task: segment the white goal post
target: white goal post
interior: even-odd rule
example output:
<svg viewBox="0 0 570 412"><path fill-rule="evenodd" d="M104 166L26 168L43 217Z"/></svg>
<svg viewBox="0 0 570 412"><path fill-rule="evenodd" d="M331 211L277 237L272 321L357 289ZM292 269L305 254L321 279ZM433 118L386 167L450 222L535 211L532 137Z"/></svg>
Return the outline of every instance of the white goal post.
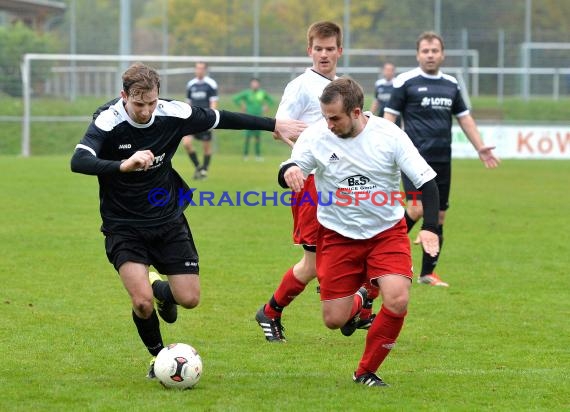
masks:
<svg viewBox="0 0 570 412"><path fill-rule="evenodd" d="M227 86L226 80L233 79L234 83L244 86L244 81L252 76L264 76L264 89L271 84L281 92L285 84L313 64L309 56L295 57L217 56L112 55L24 53L21 69L23 105L21 147L22 156L27 157L31 155L31 126L33 122L85 122L90 120L89 116L42 116L36 115L32 109L34 93L38 91L38 83L42 86L41 94L56 98L66 97L73 101L75 97L75 88L89 89L89 94L82 95L97 97L104 95L107 100L115 96L121 86L121 75L130 63L141 61L156 67L161 77L161 95L168 96L168 83L176 85L175 89L179 95L183 93L186 82L194 75L193 64L197 62L207 62L211 71L217 76L226 76L221 86ZM342 66L343 62L339 61L338 74L349 74L362 84L367 95L371 95L374 82L380 74L379 67L382 61L396 59L407 64L397 64L398 72L417 67L415 59L416 49L352 49L343 51L345 55L353 56L350 67ZM454 58L455 66L447 67L443 70L455 75L473 75L469 89L476 91L478 87L478 71L471 71L478 68L479 62L477 50L447 50L446 55ZM468 67L464 65L467 57Z"/></svg>
<svg viewBox="0 0 570 412"><path fill-rule="evenodd" d="M21 69L22 75L23 116L22 121L22 156L26 157L30 157L30 124L33 119L31 115L32 78L31 73L32 61L61 61L77 63L80 62L91 62L95 63L108 62L113 62L124 65L126 70L126 64L139 61L144 62L169 63L194 63L204 61L209 63L244 64L248 64L248 70L262 64L266 65L271 64L290 65L309 64L311 60L307 57L251 57L203 56L163 56L141 55L87 55L53 54L28 53L24 55ZM117 71L119 77L122 72L118 64ZM239 68L233 67L232 70L239 70L244 68Z"/></svg>

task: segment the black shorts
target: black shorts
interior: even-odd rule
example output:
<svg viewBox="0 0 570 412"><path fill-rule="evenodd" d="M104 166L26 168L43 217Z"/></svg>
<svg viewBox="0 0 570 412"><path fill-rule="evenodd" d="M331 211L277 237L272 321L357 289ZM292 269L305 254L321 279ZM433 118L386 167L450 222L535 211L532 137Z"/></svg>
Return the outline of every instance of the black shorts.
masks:
<svg viewBox="0 0 570 412"><path fill-rule="evenodd" d="M207 131L198 133L194 135L193 135L195 139L202 141L211 141L213 135L211 130L209 130Z"/></svg>
<svg viewBox="0 0 570 412"><path fill-rule="evenodd" d="M106 253L109 260L118 272L121 265L129 261L153 266L163 275L184 274L199 274L198 255L187 220L183 215L174 221L161 226L138 228L125 226L109 231L104 231Z"/></svg>
<svg viewBox="0 0 570 412"><path fill-rule="evenodd" d="M449 207L449 200L451 176L451 162L446 162L444 163L428 163L437 174L435 181L438 187L440 200L439 209L441 211L446 211ZM409 179L402 172L402 181L404 189L406 193L406 198L408 201L413 200L414 196L411 192L415 192L417 190ZM415 195L415 199L421 201L421 195Z"/></svg>

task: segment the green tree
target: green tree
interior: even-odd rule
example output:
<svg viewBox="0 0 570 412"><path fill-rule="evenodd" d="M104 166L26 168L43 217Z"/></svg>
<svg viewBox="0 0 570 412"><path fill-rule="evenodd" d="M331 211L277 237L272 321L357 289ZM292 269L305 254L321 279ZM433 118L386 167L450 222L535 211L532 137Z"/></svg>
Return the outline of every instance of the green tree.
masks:
<svg viewBox="0 0 570 412"><path fill-rule="evenodd" d="M169 0L168 5L168 14L172 44L171 53L182 55L235 55L244 50L247 45L251 44L251 32L246 33L245 26L251 21L248 17L248 13L251 9L251 3L243 1L221 0L211 0L206 3L200 0ZM244 45L240 48L233 45Z"/></svg>
<svg viewBox="0 0 570 412"><path fill-rule="evenodd" d="M249 0L212 0L206 3L199 0L168 0L168 15L171 38L171 54L210 55L251 55L253 50L254 2ZM306 0L260 0L260 55L265 56L296 56L303 55L306 48L306 30L311 23L321 20L333 20L342 26L344 15L344 3L339 1L331 2L324 0L312 0L309 5ZM366 35L377 26L380 19L384 16L386 8L386 0L362 0L351 2L351 30L353 47L378 47L378 39ZM161 24L155 19L154 24Z"/></svg>
<svg viewBox="0 0 570 412"><path fill-rule="evenodd" d="M2 91L12 96L21 96L22 92L21 75L21 70L20 68L23 54L28 53L48 53L57 50L57 43L54 37L37 33L20 22L8 27L0 27L0 86ZM33 66L32 77L33 85L46 78L48 68L45 64L37 64Z"/></svg>

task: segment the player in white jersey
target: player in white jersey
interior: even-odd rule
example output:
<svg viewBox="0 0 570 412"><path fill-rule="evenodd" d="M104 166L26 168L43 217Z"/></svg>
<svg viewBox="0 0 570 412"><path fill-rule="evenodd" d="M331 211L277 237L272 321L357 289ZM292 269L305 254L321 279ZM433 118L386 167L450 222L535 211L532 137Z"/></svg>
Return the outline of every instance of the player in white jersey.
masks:
<svg viewBox="0 0 570 412"><path fill-rule="evenodd" d="M270 300L259 309L255 317L267 340L271 342L285 342L281 320L282 311L303 291L308 283L316 277L316 238L319 225L316 216L316 192L312 174L308 179L303 189L296 193L292 203L292 211L294 223L293 239L296 244L303 245L304 254L302 259L286 271L280 283ZM276 116L278 118L288 118L302 120L309 125L323 119L319 99L323 90L336 76L337 61L342 54L342 30L336 23L325 21L313 23L307 31L307 52L314 62L312 66L286 86ZM300 199L312 199L302 203Z"/></svg>
<svg viewBox="0 0 570 412"><path fill-rule="evenodd" d="M358 319L366 289L360 287L365 283L372 284L379 288L383 304L368 331L363 355L353 377L354 382L370 386L387 386L375 373L395 344L406 315L412 276L412 263L403 205L404 194L400 192L400 171L407 175L423 198L424 222L419 235L425 251L436 257L439 250L437 224L439 199L434 171L421 156L405 133L392 123L363 111L364 95L361 87L351 78L340 78L330 83L324 90L320 99L324 120L307 128L294 146L291 158L281 165L279 183L296 191L302 188L309 173L315 169L315 181L319 196L318 213L319 226L316 255L324 324L334 330Z"/></svg>
<svg viewBox="0 0 570 412"><path fill-rule="evenodd" d="M336 73L330 78L318 72L314 67L305 70L305 72L290 82L285 89L276 114L277 118L291 118L303 121L308 124L312 124L322 119L322 115L318 99L324 88L336 77Z"/></svg>

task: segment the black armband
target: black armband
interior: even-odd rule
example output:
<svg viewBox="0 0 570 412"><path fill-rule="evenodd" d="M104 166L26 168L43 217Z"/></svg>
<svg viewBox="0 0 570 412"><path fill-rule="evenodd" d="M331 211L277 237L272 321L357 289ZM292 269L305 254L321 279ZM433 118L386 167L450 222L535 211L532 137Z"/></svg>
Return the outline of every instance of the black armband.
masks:
<svg viewBox="0 0 570 412"><path fill-rule="evenodd" d="M263 130L272 132L275 130L276 120L273 118L254 116L248 114L219 110L220 119L216 128L221 129L253 130Z"/></svg>
<svg viewBox="0 0 570 412"><path fill-rule="evenodd" d="M286 182L285 183L284 175L285 173L290 167L297 166L297 164L293 162L292 163L288 163L282 166L279 171L278 176L278 184L283 188L288 188L288 186Z"/></svg>
<svg viewBox="0 0 570 412"><path fill-rule="evenodd" d="M429 231L438 234L439 210L439 191L434 179L432 179L419 188L422 196L423 216L423 223L421 229Z"/></svg>

